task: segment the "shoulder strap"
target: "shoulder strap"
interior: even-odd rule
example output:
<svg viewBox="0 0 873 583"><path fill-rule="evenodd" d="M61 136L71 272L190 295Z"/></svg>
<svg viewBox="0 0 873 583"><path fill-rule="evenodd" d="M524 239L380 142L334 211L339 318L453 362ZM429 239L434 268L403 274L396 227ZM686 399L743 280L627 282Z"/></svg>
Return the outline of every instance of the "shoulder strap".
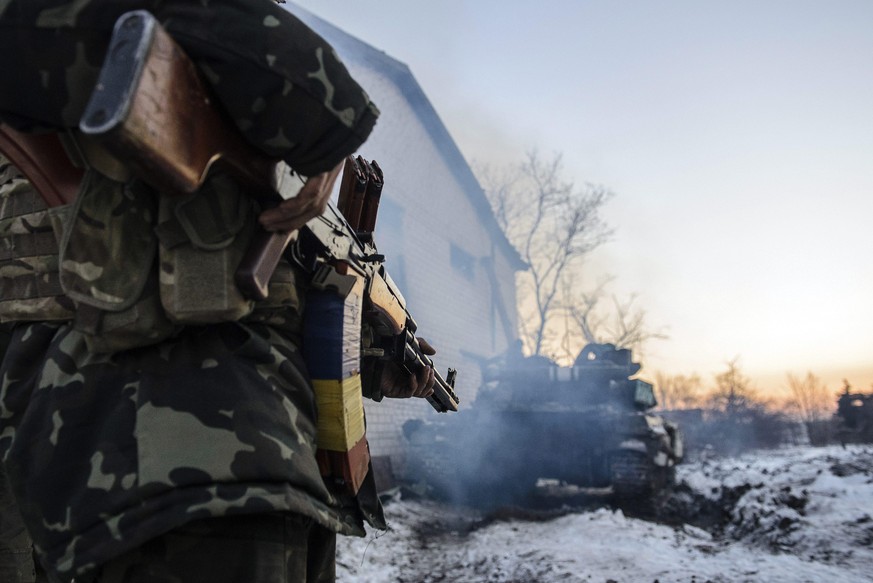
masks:
<svg viewBox="0 0 873 583"><path fill-rule="evenodd" d="M21 172L34 186L49 207L59 206L74 201L84 174L83 170L74 166L62 144L57 133L38 134L22 133L6 124L0 124L0 150Z"/></svg>

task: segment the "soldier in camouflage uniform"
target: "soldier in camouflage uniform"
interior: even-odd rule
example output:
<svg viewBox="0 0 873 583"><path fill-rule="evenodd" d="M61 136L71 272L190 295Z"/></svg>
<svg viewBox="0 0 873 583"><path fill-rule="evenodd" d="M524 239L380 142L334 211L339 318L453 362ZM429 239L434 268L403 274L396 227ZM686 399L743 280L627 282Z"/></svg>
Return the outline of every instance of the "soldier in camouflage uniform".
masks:
<svg viewBox="0 0 873 583"><path fill-rule="evenodd" d="M4 583L33 583L36 579L36 567L33 557L33 550L32 543L22 519L9 484L4 467L0 464L0 580ZM0 325L0 354L4 354L11 339L11 325ZM0 155L0 172L3 172L4 158ZM0 176L0 184L4 181ZM44 576L40 581L45 581Z"/></svg>
<svg viewBox="0 0 873 583"><path fill-rule="evenodd" d="M105 161L85 159L88 168L75 205L47 209L30 185L7 166L0 195L0 319L15 326L0 375L0 454L35 549L53 581L131 582L136 581L333 581L335 533L364 535L363 522L385 528L371 473L356 498L347 498L324 484L315 460L316 401L300 355L300 326L306 281L290 264L282 262L270 284L270 297L220 321L186 322L166 315L158 299L177 275L166 270L162 197L139 181L102 172ZM299 196L263 213L244 196L229 207L252 219L238 229L242 234L256 219L269 230L294 230L324 209L340 163L368 137L379 113L326 42L271 0L7 0L0 3L0 59L6 82L0 86L0 120L24 131L75 129L93 87L114 22L124 11L150 10L197 64L227 112L250 142L310 177ZM388 373L382 379L383 395L427 397L432 391L432 370L410 379ZM218 178L204 188L211 200L223 200L235 192Z"/></svg>

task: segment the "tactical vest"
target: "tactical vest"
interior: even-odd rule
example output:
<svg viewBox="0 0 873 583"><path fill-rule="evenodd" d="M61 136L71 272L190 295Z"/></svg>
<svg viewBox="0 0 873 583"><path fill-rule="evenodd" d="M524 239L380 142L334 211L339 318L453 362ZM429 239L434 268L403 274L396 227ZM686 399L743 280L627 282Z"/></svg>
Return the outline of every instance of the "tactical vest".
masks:
<svg viewBox="0 0 873 583"><path fill-rule="evenodd" d="M61 289L59 273L58 247L65 208L61 207L51 210L47 209L41 197L30 184L4 156L0 153L0 322L29 321L55 321L72 319L74 306Z"/></svg>
<svg viewBox="0 0 873 583"><path fill-rule="evenodd" d="M268 299L255 303L241 295L234 282L235 270L250 242L259 210L256 203L243 192L234 181L219 175L212 179L197 193L184 196L159 194L139 180L117 181L88 168L74 204L47 209L39 194L4 157L0 171L0 322L72 320L77 329L85 333L92 351L113 352L160 342L181 327L247 319L297 327L302 307L297 287L302 280L288 262L282 261L270 281Z"/></svg>

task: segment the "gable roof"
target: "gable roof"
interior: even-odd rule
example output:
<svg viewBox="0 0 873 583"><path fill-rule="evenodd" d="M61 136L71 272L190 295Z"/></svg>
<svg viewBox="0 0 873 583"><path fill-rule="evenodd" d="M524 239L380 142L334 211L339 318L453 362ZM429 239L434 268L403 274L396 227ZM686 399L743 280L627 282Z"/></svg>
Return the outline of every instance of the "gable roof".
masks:
<svg viewBox="0 0 873 583"><path fill-rule="evenodd" d="M407 101L427 131L438 151L455 176L475 210L480 221L486 228L495 244L505 255L514 270L525 270L527 266L498 224L484 192L466 160L407 65L399 61L295 4L288 2L283 6L323 37L332 45L344 61L365 65L380 72L392 81Z"/></svg>

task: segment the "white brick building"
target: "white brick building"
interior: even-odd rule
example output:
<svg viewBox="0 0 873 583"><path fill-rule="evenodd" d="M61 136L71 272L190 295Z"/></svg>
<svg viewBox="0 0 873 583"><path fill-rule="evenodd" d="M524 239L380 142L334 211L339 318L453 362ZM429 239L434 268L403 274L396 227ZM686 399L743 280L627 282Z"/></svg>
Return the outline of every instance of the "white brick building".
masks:
<svg viewBox="0 0 873 583"><path fill-rule="evenodd" d="M429 340L438 350L435 360L443 376L448 366L459 369L457 389L462 408L472 402L481 379L477 360L500 354L517 335L514 272L525 267L498 226L482 191L467 163L407 66L289 2L287 8L332 44L354 76L382 112L373 134L358 153L368 159L376 159L386 175L375 239L380 251L387 256L386 268L401 289L418 324L420 336ZM367 402L368 437L374 458L381 466L388 455L395 470L404 463L404 447L401 429L405 420L438 415L424 400L385 400L380 403Z"/></svg>

